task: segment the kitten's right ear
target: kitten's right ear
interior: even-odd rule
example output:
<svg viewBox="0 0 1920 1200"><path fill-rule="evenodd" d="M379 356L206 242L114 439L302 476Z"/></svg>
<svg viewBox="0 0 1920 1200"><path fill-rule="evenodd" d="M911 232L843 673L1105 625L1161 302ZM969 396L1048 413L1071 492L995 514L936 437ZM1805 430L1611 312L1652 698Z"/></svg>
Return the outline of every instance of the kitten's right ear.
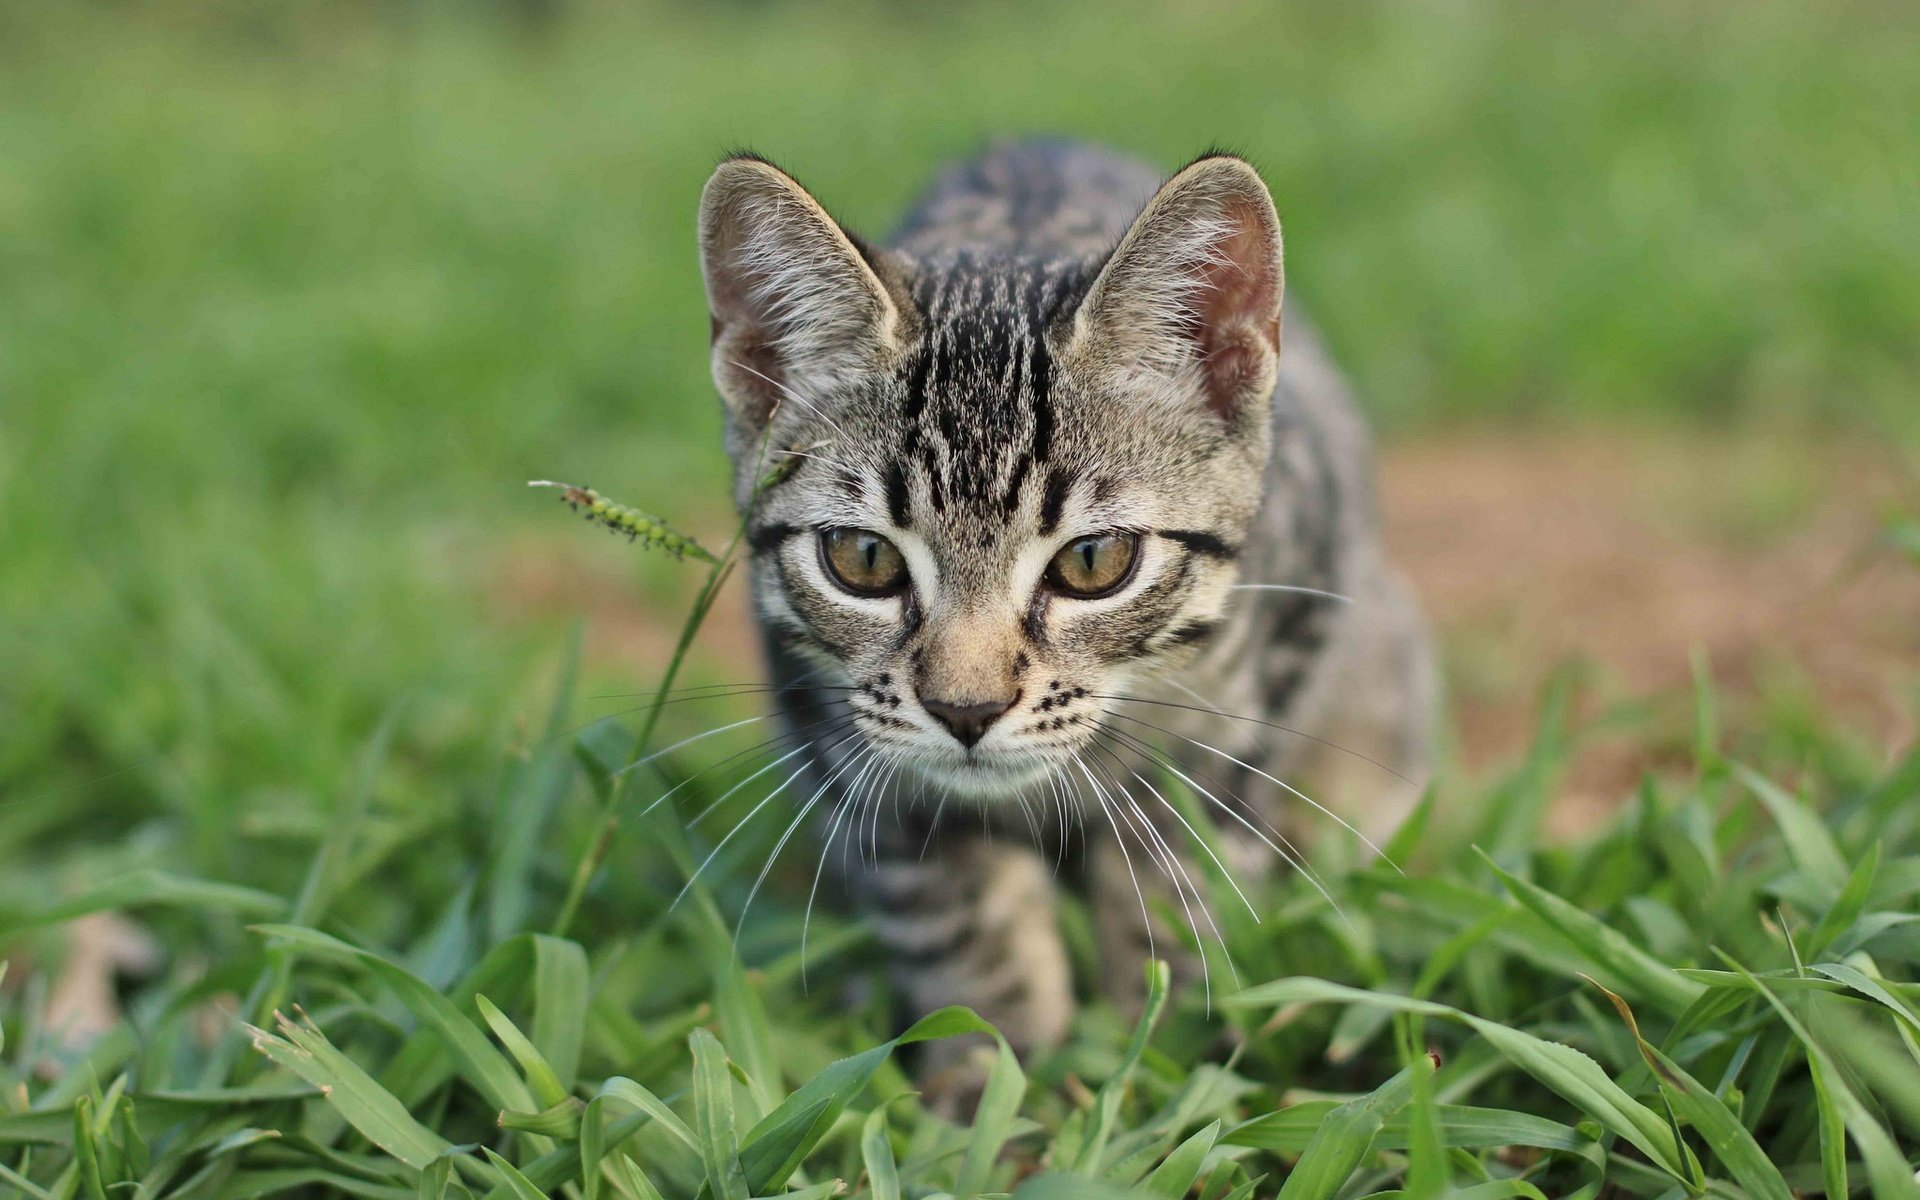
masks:
<svg viewBox="0 0 1920 1200"><path fill-rule="evenodd" d="M702 196L699 234L703 270L712 318L712 374L732 419L749 432L762 430L783 398L805 405L885 363L898 349L900 310L853 240L796 181L763 160L743 156L723 162L709 179Z"/></svg>

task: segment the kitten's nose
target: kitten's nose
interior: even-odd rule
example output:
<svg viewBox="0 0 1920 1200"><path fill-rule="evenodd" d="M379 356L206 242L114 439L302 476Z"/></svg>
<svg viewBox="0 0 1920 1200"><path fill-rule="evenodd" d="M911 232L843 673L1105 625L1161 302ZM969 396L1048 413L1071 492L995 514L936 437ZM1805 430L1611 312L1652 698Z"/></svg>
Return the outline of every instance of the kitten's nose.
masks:
<svg viewBox="0 0 1920 1200"><path fill-rule="evenodd" d="M1020 697L1017 693L1005 699L976 702L956 703L922 697L921 706L932 716L947 728L963 746L970 748L982 738L994 721L1011 708Z"/></svg>

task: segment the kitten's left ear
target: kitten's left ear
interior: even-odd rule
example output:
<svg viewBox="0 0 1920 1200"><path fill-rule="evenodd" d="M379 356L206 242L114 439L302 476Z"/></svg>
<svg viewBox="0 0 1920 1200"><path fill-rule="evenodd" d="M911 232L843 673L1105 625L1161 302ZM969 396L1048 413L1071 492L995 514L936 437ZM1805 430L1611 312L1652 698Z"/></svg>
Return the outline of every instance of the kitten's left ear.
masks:
<svg viewBox="0 0 1920 1200"><path fill-rule="evenodd" d="M1270 194L1253 167L1239 158L1213 155L1189 165L1159 190L1120 242L1075 315L1066 356L1124 389L1197 398L1216 416L1232 424L1251 409L1261 408L1273 385L1277 359L1283 280L1281 229Z"/></svg>

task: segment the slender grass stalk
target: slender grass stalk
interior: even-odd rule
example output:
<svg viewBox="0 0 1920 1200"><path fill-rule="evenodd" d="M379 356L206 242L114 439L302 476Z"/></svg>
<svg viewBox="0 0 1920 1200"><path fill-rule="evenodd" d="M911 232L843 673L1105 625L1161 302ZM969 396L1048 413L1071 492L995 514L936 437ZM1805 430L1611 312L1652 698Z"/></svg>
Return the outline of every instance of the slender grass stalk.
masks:
<svg viewBox="0 0 1920 1200"><path fill-rule="evenodd" d="M763 438L756 467L757 485L730 538L718 556L706 550L691 538L676 532L659 519L632 508L607 501L592 489L548 481L533 481L530 486L563 488L562 500L579 512L636 541L710 564L636 735L631 760L637 762L645 757L662 712L693 641L725 582L731 577L754 503L768 486L777 481L794 460L786 459L770 473L764 470L768 442ZM614 779L606 794L598 829L576 867L550 932L563 938L575 919L587 888L608 853L618 828L618 814L633 773L623 772Z"/></svg>

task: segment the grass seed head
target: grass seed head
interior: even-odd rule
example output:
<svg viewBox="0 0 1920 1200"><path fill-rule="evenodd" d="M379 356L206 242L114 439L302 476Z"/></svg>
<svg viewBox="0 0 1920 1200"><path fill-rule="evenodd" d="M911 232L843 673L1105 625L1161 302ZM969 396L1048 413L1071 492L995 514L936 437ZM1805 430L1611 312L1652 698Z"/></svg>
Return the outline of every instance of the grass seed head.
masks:
<svg viewBox="0 0 1920 1200"><path fill-rule="evenodd" d="M716 562L715 556L692 538L671 528L662 519L638 509L608 500L589 487L542 480L530 482L529 486L560 489L560 500L588 520L602 525L617 535L625 535L629 541L660 549L679 558L690 558L709 563Z"/></svg>

